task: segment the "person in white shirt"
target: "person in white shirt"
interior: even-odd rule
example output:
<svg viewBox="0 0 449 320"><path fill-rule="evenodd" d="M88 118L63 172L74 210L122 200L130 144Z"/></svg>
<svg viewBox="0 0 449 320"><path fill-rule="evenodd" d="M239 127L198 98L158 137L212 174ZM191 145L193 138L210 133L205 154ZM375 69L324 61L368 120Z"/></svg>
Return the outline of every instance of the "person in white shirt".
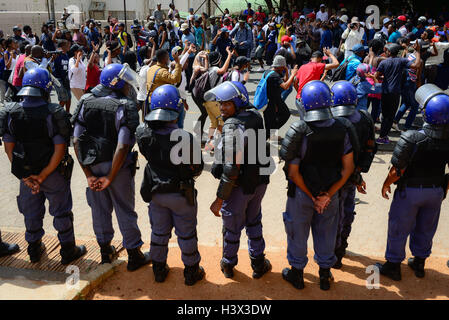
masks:
<svg viewBox="0 0 449 320"><path fill-rule="evenodd" d="M431 83L435 84L438 72L438 65L444 62L444 54L447 49L449 49L449 42L437 42L433 42L437 52L437 55L433 56L433 55L428 58L425 63L425 71L426 83ZM435 53L433 46L430 50L431 53ZM449 40L449 35L447 35L448 39Z"/></svg>
<svg viewBox="0 0 449 320"><path fill-rule="evenodd" d="M318 11L316 15L316 19L320 19L321 21L326 22L328 19L328 13L329 12L325 11L326 7L325 4L321 4L320 6L320 10Z"/></svg>
<svg viewBox="0 0 449 320"><path fill-rule="evenodd" d="M364 28L361 28L358 17L353 17L350 24L348 24L348 28L343 32L342 37L341 35L342 40L345 40L344 44L345 54L345 58L351 57L352 53L351 49L356 45L362 43L363 37L365 33L365 32Z"/></svg>
<svg viewBox="0 0 449 320"><path fill-rule="evenodd" d="M82 47L78 46L73 49L74 53L74 57L70 58L69 63L69 67L68 74L70 82L70 87L73 94L76 98L78 102L84 93L84 91L86 84L86 79L87 71L86 66L82 60L83 58L83 52Z"/></svg>

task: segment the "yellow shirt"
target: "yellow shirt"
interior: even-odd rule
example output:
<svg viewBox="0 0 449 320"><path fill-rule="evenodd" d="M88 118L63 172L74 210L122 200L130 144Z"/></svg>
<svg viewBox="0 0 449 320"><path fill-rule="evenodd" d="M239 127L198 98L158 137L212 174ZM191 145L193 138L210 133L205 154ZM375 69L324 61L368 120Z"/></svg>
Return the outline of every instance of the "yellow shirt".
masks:
<svg viewBox="0 0 449 320"><path fill-rule="evenodd" d="M173 74L170 73L167 66L163 66L158 63L150 67L147 73L147 94L149 91L149 103L151 100L151 96L154 90L160 86L167 84L177 85L181 81L181 77L182 67L178 62L175 67ZM155 76L155 74L157 70L159 70ZM152 81L154 77L154 82Z"/></svg>

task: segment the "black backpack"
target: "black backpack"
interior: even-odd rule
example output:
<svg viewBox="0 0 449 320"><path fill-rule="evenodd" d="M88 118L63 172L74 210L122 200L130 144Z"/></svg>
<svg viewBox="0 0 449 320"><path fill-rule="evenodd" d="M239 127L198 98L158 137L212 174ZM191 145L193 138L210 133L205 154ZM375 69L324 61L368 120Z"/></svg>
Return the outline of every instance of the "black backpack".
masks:
<svg viewBox="0 0 449 320"><path fill-rule="evenodd" d="M346 73L349 62L352 60L352 57L349 57L349 58L335 70L332 76L331 81L334 82L341 80L346 80Z"/></svg>
<svg viewBox="0 0 449 320"><path fill-rule="evenodd" d="M121 35L121 37L123 37L123 33L126 33L128 42L128 48L133 48L133 43L132 36L126 32L122 32Z"/></svg>
<svg viewBox="0 0 449 320"><path fill-rule="evenodd" d="M210 81L209 77L209 73L210 72L206 71L194 80L194 83L191 84L191 87L193 87L192 92L192 96L193 94L194 98L200 101L204 102L204 94L211 89Z"/></svg>

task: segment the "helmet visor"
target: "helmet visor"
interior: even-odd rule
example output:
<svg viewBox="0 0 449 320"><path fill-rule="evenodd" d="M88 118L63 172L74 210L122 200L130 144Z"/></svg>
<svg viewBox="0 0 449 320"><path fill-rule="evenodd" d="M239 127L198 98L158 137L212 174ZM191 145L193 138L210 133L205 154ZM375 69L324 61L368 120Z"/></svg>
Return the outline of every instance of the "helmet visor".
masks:
<svg viewBox="0 0 449 320"><path fill-rule="evenodd" d="M126 62L118 75L118 80L122 80L124 81L133 87L137 92L140 85L140 81L141 79L139 75L133 70L131 68Z"/></svg>

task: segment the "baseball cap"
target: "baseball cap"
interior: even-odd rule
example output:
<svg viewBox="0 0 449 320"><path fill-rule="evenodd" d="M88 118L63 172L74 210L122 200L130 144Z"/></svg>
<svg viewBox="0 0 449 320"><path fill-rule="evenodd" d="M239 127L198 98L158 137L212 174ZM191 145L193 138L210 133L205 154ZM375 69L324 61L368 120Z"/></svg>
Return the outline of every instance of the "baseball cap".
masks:
<svg viewBox="0 0 449 320"><path fill-rule="evenodd" d="M351 18L351 23L359 23L359 18L356 16L355 16Z"/></svg>
<svg viewBox="0 0 449 320"><path fill-rule="evenodd" d="M347 15L343 15L340 17L340 21L341 21L345 23L347 23L349 18L348 17Z"/></svg>
<svg viewBox="0 0 449 320"><path fill-rule="evenodd" d="M175 46L171 51L172 56L176 53L182 50L183 49L179 46Z"/></svg>
<svg viewBox="0 0 449 320"><path fill-rule="evenodd" d="M184 31L189 28L189 25L187 23L183 23L181 26L180 30L183 31Z"/></svg>
<svg viewBox="0 0 449 320"><path fill-rule="evenodd" d="M355 53L362 52L362 51L366 51L365 45L364 47L362 44L357 44L354 46L353 47L351 51Z"/></svg>
<svg viewBox="0 0 449 320"><path fill-rule="evenodd" d="M242 66L250 62L250 59L244 56L240 56L236 58L235 63L238 66Z"/></svg>
<svg viewBox="0 0 449 320"><path fill-rule="evenodd" d="M316 17L315 13L311 12L313 13L309 13L307 16L307 18L312 19L314 19Z"/></svg>
<svg viewBox="0 0 449 320"><path fill-rule="evenodd" d="M321 7L325 7L325 4L321 4L320 7L321 9Z"/></svg>
<svg viewBox="0 0 449 320"><path fill-rule="evenodd" d="M390 22L391 21L390 18L387 17L383 19L383 25L384 25Z"/></svg>
<svg viewBox="0 0 449 320"><path fill-rule="evenodd" d="M272 67L286 67L287 65L285 57L281 56L282 55L277 55L276 57L275 55L273 62Z"/></svg>
<svg viewBox="0 0 449 320"><path fill-rule="evenodd" d="M300 19L304 19L305 21L306 17L303 15L302 15L298 18Z"/></svg>
<svg viewBox="0 0 449 320"><path fill-rule="evenodd" d="M229 33L229 30L225 27L224 27L220 29L222 31L220 32L225 32Z"/></svg>
<svg viewBox="0 0 449 320"><path fill-rule="evenodd" d="M21 31L21 28L18 26L14 26L13 29L13 31Z"/></svg>
<svg viewBox="0 0 449 320"><path fill-rule="evenodd" d="M397 20L398 18L398 20L406 22L407 20L406 16L405 15L401 15L399 16L398 16Z"/></svg>
<svg viewBox="0 0 449 320"><path fill-rule="evenodd" d="M291 42L292 40L292 38L286 35L285 35L281 37L281 43L286 42Z"/></svg>

